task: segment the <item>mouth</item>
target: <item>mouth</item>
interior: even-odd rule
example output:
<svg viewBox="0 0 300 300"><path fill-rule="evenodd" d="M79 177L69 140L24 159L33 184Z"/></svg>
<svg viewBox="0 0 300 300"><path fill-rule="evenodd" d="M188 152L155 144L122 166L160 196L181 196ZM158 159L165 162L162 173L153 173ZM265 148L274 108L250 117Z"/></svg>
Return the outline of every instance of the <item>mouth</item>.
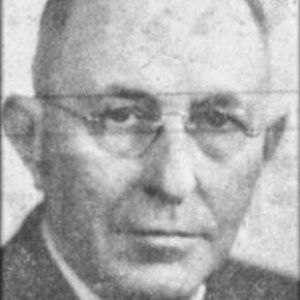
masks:
<svg viewBox="0 0 300 300"><path fill-rule="evenodd" d="M179 230L153 229L131 229L129 230L123 230L118 232L118 234L125 236L130 246L129 257L133 257L132 261L137 261L141 263L172 263L182 261L191 253L200 246L201 247L207 247L207 242L204 238L202 233Z"/></svg>
<svg viewBox="0 0 300 300"><path fill-rule="evenodd" d="M192 249L197 246L209 243L213 240L213 235L209 232L203 232L180 230L153 229L152 229L130 228L131 229L117 231L117 234L120 235L125 236L127 240L132 242L134 244L144 245L144 247L157 248L171 249L176 249L182 251L188 251Z"/></svg>
<svg viewBox="0 0 300 300"><path fill-rule="evenodd" d="M126 228L115 230L116 235L126 235L130 237L144 239L148 238L149 239L166 239L164 240L177 239L182 241L185 240L189 240L194 239L192 240L202 239L210 242L214 240L216 236L215 232L211 230L190 231L186 230L179 230L159 228L151 228L127 227L129 228L124 227Z"/></svg>
<svg viewBox="0 0 300 300"><path fill-rule="evenodd" d="M155 230L143 230L145 229L139 230L135 229L127 232L127 234L133 235L139 237L159 237L172 238L170 237L177 238L198 238L202 235L199 233L190 232L182 231L177 231L171 230L173 231L157 229Z"/></svg>

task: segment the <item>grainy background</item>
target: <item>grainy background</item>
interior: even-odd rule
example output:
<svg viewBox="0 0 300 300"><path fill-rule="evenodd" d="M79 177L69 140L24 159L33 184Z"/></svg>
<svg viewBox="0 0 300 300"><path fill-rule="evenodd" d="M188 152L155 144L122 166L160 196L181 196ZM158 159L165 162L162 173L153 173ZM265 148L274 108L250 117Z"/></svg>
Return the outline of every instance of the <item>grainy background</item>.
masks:
<svg viewBox="0 0 300 300"><path fill-rule="evenodd" d="M281 99L289 103L290 113L288 128L273 162L268 166L259 182L252 206L240 232L239 237L233 250L233 255L245 260L285 273L299 277L298 262L298 143L298 98L295 94ZM45 0L4 0L3 5L4 20L3 45L3 97L13 93L23 94L29 96L33 94L31 76L31 62L34 52L37 35L38 23ZM294 90L298 88L297 83L298 66L297 15L296 1L280 0L263 0L268 8L268 12L277 25L272 37L273 57L273 84L276 89L288 88ZM2 243L8 240L17 229L28 212L42 199L42 195L35 191L32 179L29 173L23 165L4 135L2 142L3 152L3 190ZM288 9L284 14L282 9L278 9L278 5L286 5Z"/></svg>

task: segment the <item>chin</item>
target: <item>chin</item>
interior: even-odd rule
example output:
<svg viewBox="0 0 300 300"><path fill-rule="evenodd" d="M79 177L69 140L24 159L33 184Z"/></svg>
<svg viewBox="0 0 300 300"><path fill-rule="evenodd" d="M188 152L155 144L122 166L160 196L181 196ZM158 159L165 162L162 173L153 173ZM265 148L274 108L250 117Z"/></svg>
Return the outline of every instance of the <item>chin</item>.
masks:
<svg viewBox="0 0 300 300"><path fill-rule="evenodd" d="M210 275L212 268L207 264L198 264L198 269L196 264L186 265L178 263L169 264L129 265L131 264L119 262L110 272L110 278L111 286L114 286L114 296L121 296L122 299L147 299L151 300L162 299L179 299L191 299L197 292L201 285L205 283L206 278Z"/></svg>

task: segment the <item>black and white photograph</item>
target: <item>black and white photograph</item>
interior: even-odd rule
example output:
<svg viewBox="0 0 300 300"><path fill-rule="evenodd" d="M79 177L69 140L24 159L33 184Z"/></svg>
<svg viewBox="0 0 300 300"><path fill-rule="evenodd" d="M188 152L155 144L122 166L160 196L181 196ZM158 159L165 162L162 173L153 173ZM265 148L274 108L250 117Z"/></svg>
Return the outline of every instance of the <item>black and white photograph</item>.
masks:
<svg viewBox="0 0 300 300"><path fill-rule="evenodd" d="M299 300L299 76L299 19L298 0L2 0L2 56L1 139L2 143L1 262L1 299L10 300Z"/></svg>

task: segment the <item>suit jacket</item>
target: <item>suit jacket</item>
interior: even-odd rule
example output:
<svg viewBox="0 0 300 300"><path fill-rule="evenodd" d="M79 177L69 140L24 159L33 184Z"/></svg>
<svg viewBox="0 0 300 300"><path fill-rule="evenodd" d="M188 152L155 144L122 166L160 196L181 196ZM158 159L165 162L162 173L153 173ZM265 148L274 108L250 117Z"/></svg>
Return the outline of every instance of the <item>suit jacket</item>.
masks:
<svg viewBox="0 0 300 300"><path fill-rule="evenodd" d="M50 257L42 239L40 227L43 213L43 206L41 205L28 217L21 229L2 251L3 285L2 295L5 300L72 300L77 299L71 288L66 281ZM248 266L240 262L232 261L227 261L221 269L210 277L207 283L207 287L206 300L282 300L297 299L299 285L295 280L257 268L253 266Z"/></svg>

